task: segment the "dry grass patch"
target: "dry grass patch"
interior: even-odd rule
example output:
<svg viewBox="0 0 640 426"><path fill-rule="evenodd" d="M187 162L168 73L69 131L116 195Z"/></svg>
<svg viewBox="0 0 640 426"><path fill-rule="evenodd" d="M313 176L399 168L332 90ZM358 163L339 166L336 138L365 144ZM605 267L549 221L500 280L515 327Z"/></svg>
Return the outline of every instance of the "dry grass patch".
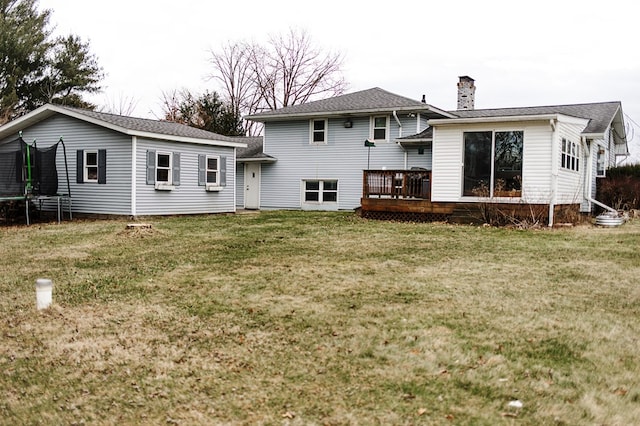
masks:
<svg viewBox="0 0 640 426"><path fill-rule="evenodd" d="M633 222L616 229L583 228L525 231L460 226L364 221L349 213L265 212L256 215L212 216L154 219L150 232L127 231L125 221L93 221L0 229L3 262L0 266L0 370L0 413L7 423L186 424L513 424L632 424L640 415L639 363L636 355L639 334L640 294L636 281L640 268L640 223ZM40 276L54 280L54 307L48 311L35 312L34 282ZM521 400L523 408L507 407L512 400Z"/></svg>

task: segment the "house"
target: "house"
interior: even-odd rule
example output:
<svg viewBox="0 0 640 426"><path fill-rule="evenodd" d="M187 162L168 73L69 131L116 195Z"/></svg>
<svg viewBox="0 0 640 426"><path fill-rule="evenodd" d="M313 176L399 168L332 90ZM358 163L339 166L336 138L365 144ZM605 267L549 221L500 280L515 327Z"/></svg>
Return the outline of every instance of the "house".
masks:
<svg viewBox="0 0 640 426"><path fill-rule="evenodd" d="M245 158L239 154L238 163L244 165L245 183L248 169L258 185L257 195L250 194L253 200L259 200L254 204L244 202L246 207L267 209L351 210L360 206L363 187L362 171L368 169L409 169L413 167L431 169L431 152L426 146L397 143L402 137L418 133L427 128L428 119L456 117L454 115L425 103L391 93L379 88L375 88L332 98L260 113L245 118L264 123L264 144L262 153L268 158Z"/></svg>
<svg viewBox="0 0 640 426"><path fill-rule="evenodd" d="M15 120L0 127L0 154L16 151L15 141L19 134L29 143L35 140L38 149L53 146L62 140L65 148L57 151L56 160L60 194L71 198L72 213L120 215L130 216L232 212L236 210L235 189L235 164L236 150L247 145L237 138L228 137L170 122L136 118L47 104Z"/></svg>
<svg viewBox="0 0 640 426"><path fill-rule="evenodd" d="M596 179L628 152L621 102L475 110L475 80L463 75L458 82L458 110L445 111L427 104L398 96L377 88L246 117L264 123L264 152L273 159L262 167L260 208L352 209L361 206L363 214L372 217L395 217L405 214L414 217L448 219L458 211L479 208L487 203L513 210L542 209L550 225L559 211L591 212L596 204L607 209L594 198Z"/></svg>

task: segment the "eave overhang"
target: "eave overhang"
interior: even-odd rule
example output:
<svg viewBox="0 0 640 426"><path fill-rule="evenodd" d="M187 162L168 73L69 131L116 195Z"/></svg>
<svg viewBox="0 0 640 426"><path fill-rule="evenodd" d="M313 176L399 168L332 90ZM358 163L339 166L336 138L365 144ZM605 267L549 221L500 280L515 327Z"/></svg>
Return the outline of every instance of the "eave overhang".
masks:
<svg viewBox="0 0 640 426"><path fill-rule="evenodd" d="M204 145L243 148L248 146L244 143L197 138L142 131L129 129L73 111L51 104L47 104L39 108L0 127L0 140L8 136L57 114L64 115L127 135L145 138L175 142L191 143Z"/></svg>
<svg viewBox="0 0 640 426"><path fill-rule="evenodd" d="M245 116L244 119L263 123L267 122L298 120L302 120L320 117L327 118L341 117L339 118L381 114L392 114L393 112L429 114L453 118L456 116L448 112L426 104L425 107L410 106L393 108L394 107L377 108L353 110L321 111L287 114L274 114L266 116L261 116L260 114Z"/></svg>

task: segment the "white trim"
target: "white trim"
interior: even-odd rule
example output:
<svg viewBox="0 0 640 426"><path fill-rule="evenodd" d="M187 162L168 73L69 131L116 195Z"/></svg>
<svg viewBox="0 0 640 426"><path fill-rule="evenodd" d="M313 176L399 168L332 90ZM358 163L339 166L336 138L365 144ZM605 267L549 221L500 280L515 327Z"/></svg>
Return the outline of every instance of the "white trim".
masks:
<svg viewBox="0 0 640 426"><path fill-rule="evenodd" d="M98 183L99 166L98 157L98 149L92 149L90 150L83 150L83 183ZM95 167L96 171L96 176L94 180L88 177L88 167ZM95 164L89 165L87 160L88 154L95 154Z"/></svg>
<svg viewBox="0 0 640 426"><path fill-rule="evenodd" d="M152 132L133 130L118 126L93 117L55 105L47 104L27 114L0 127L0 140L13 133L18 129L25 128L49 117L56 113L62 114L71 117L128 135L144 138L154 139L214 146L237 147L246 147L247 145L239 142L223 141L205 139L173 135L168 135Z"/></svg>
<svg viewBox="0 0 640 426"><path fill-rule="evenodd" d="M173 152L163 151L156 151L155 154L156 157L155 162L155 189L166 189L163 187L171 186L171 189L173 189ZM158 159L160 155L165 155L169 157L169 166L167 167L159 165ZM157 174L158 170L167 170L167 181L159 181Z"/></svg>
<svg viewBox="0 0 640 426"><path fill-rule="evenodd" d="M242 119L260 122L282 121L296 119L303 119L316 117L320 114L327 117L333 117L338 116L340 117L360 115L381 115L390 114L394 109L398 112L415 112L419 111L436 113L445 117L456 118L454 114L445 111L428 104L422 104L422 105L399 107L374 108L331 111L315 111L299 113L270 114L266 116L261 116L259 114L244 116Z"/></svg>
<svg viewBox="0 0 640 426"><path fill-rule="evenodd" d="M235 213L237 210L236 205L237 207L237 191L235 190L237 186L237 175L236 177L237 161L236 157L237 153L237 148L233 148L233 167L234 171L233 194L233 212ZM244 164L243 166L243 171L244 169Z"/></svg>
<svg viewBox="0 0 640 426"><path fill-rule="evenodd" d="M301 178L301 207L308 206L324 206L333 207L339 205L339 179L335 178ZM307 191L306 186L306 182L318 182L318 201L306 201L306 195ZM324 201L324 192L336 193L336 201ZM336 182L336 190L325 190L324 187L325 182L330 182ZM314 189L308 192L316 192Z"/></svg>
<svg viewBox="0 0 640 426"><path fill-rule="evenodd" d="M558 120L564 122L570 123L588 125L589 120L570 116L562 114L546 114L542 115L532 115L510 116L475 117L469 118L436 119L431 119L427 121L430 126L441 126L467 124L486 123L516 122L519 121L545 121Z"/></svg>
<svg viewBox="0 0 640 426"><path fill-rule="evenodd" d="M166 191L170 191L175 189L175 186L171 184L168 184L164 182L156 182L154 186L154 189L157 190Z"/></svg>
<svg viewBox="0 0 640 426"><path fill-rule="evenodd" d="M328 145L328 119L324 118L313 118L309 120L309 145ZM323 141L314 141L314 136L316 132L315 127L315 122L323 122Z"/></svg>
<svg viewBox="0 0 640 426"><path fill-rule="evenodd" d="M552 228L554 221L554 217L555 205L557 204L559 179L560 153L560 143L559 143L561 136L557 125L552 125L551 144L551 169L550 190L548 220L548 226Z"/></svg>
<svg viewBox="0 0 640 426"><path fill-rule="evenodd" d="M390 138L390 116L381 114L379 115L370 115L370 123L369 140L372 142L378 142L380 143L389 142ZM385 139L375 139L374 134L376 129L380 129L380 127L375 127L375 122L376 118L385 118Z"/></svg>
<svg viewBox="0 0 640 426"><path fill-rule="evenodd" d="M206 189L208 192L210 187L220 187L220 180L221 170L220 155L205 154L205 183ZM215 171L216 175L216 182L208 182L208 171ZM215 158L216 160L217 169L209 169L208 165L209 163L209 159L213 159Z"/></svg>
<svg viewBox="0 0 640 426"><path fill-rule="evenodd" d="M132 149L131 178L131 212L132 216L137 216L137 205L136 201L137 197L137 163L136 165L137 157L137 136L132 136Z"/></svg>

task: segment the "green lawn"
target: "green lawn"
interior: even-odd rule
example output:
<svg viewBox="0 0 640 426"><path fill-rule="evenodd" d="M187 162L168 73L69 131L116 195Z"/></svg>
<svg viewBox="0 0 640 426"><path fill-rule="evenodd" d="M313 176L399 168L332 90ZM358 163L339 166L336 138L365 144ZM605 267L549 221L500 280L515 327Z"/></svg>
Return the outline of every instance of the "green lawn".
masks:
<svg viewBox="0 0 640 426"><path fill-rule="evenodd" d="M258 214L151 218L152 230L126 230L126 220L78 221L30 226L0 227L0 424L473 424L585 424L628 425L640 422L640 220L612 229L583 226L568 229L522 230L482 227L366 221L350 213L263 212ZM40 312L35 309L35 280L43 276L54 281L53 307ZM521 401L522 408L508 406L511 401Z"/></svg>

